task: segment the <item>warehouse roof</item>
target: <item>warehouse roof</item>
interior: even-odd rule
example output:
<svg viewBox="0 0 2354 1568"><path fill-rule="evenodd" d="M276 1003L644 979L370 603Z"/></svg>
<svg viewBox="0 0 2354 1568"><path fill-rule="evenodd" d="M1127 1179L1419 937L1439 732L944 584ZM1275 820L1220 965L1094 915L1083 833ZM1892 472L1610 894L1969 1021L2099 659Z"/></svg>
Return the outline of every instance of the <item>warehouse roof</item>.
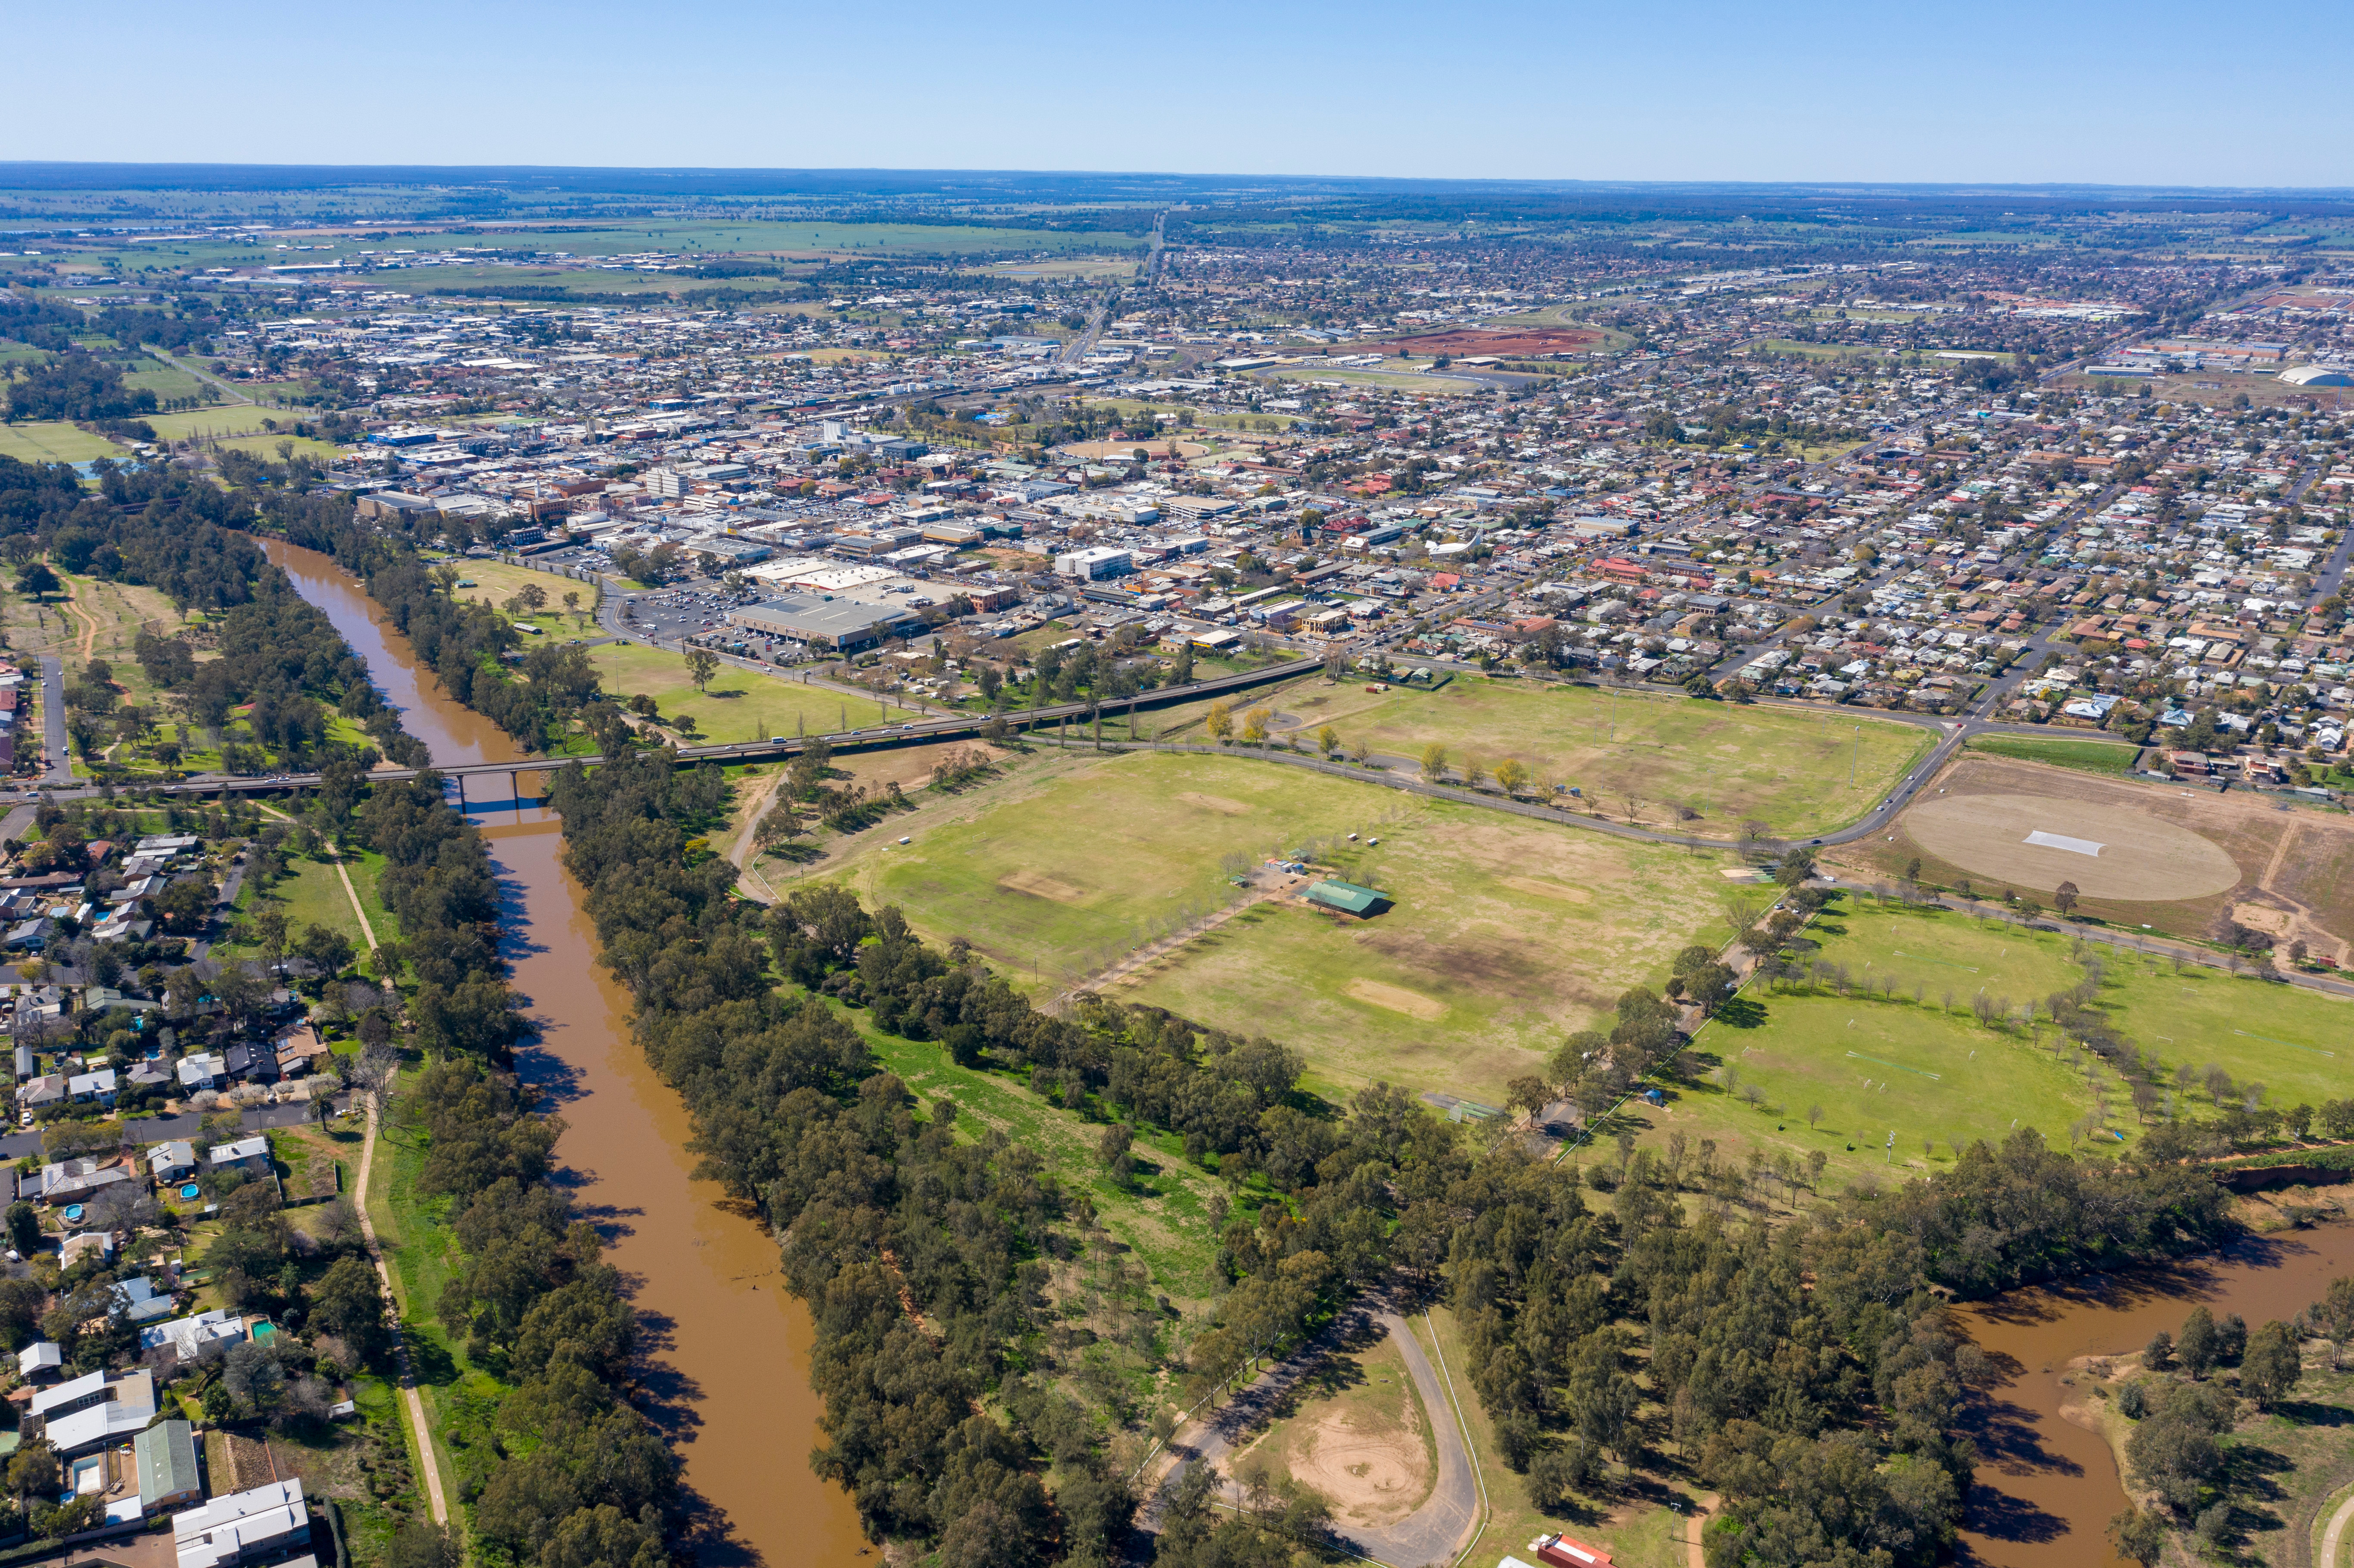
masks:
<svg viewBox="0 0 2354 1568"><path fill-rule="evenodd" d="M782 597L733 610L728 618L737 625L804 641L817 641L837 645L875 641L869 630L878 626L888 628L918 619L911 610L845 598L813 595Z"/></svg>

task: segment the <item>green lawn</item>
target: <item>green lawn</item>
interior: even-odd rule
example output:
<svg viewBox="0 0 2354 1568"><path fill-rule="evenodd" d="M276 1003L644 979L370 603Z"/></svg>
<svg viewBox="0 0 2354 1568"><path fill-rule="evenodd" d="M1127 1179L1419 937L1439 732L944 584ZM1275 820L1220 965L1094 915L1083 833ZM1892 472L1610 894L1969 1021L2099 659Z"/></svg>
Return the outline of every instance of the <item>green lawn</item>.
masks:
<svg viewBox="0 0 2354 1568"><path fill-rule="evenodd" d="M79 462L101 458L124 458L128 451L100 437L88 433L68 421L27 421L0 424L0 453L27 462Z"/></svg>
<svg viewBox="0 0 2354 1568"><path fill-rule="evenodd" d="M1977 1022L1970 1005L1980 988L2016 1007L2081 981L2086 970L2071 954L2073 938L1960 914L1838 906L1808 932L1822 940L1819 951L1794 946L1794 959L1845 965L1854 992L1841 998L1829 980L1776 993L1754 981L1743 998L1764 1008L1762 1021L1744 1025L1739 1005L1702 1027L1694 1044L1718 1069L1702 1087L1671 1095L1665 1108L1628 1107L1630 1125L1652 1145L1674 1131L1717 1140L1722 1153L1738 1159L1751 1148L1800 1160L1818 1148L1829 1156L1830 1183L1888 1165L1887 1135L1895 1132L1894 1164L1920 1170L1951 1163L1953 1139L1999 1138L2016 1125L2034 1126L2057 1145L2093 1107L2095 1081L2107 1088L2109 1142L2136 1137L2137 1120L2122 1081L2084 1052L2073 1065L2052 1050L2052 1031L1998 1030ZM2194 968L2178 975L2170 963L2095 944L2085 950L2104 966L2098 1008L2158 1066L2155 1086L2188 1097L2190 1114L2211 1113L2212 1102L2188 1086L2213 1063L2240 1086L2264 1085L2266 1104L2281 1107L2345 1095L2354 1007L2318 993ZM1893 1000L1864 991L1893 977ZM1819 1104L1825 1113L1819 1128L1807 1125L1807 1111ZM1764 1091L1756 1108L1741 1093L1750 1084Z"/></svg>
<svg viewBox="0 0 2354 1568"><path fill-rule="evenodd" d="M428 1140L414 1126L392 1125L380 1133L366 1201L392 1272L396 1307L434 1436L445 1496L459 1497L459 1474L470 1449L489 1450L490 1421L507 1386L467 1361L461 1341L453 1340L439 1319L438 1302L461 1255L449 1227L449 1199L423 1199L417 1193ZM356 1171L358 1154L349 1156Z"/></svg>
<svg viewBox="0 0 2354 1568"><path fill-rule="evenodd" d="M2171 964L2127 956L2111 964L2102 1002L2121 1030L2170 1068L2201 1071L2210 1062L2221 1065L2243 1084L2260 1083L2267 1089L2264 1104L2283 1107L2354 1094L2354 1005L2312 991L2200 969L2175 973Z"/></svg>
<svg viewBox="0 0 2354 1568"><path fill-rule="evenodd" d="M1660 982L1671 954L1713 919L1723 890L1716 858L1633 845L1466 807L1423 801L1375 786L1236 758L1142 753L1014 779L969 818L918 833L912 846L881 845L851 863L846 874L870 903L895 903L936 939L963 935L1024 980L1056 990L1097 972L1135 946L1242 897L1225 867L1237 855L1252 863L1321 838L1327 864L1392 895L1396 906L1369 921L1345 921L1288 903L1260 906L1192 943L1119 993L1233 1032L1273 1036L1306 1053L1317 1087L1341 1094L1380 1078L1490 1101L1633 984Z"/></svg>
<svg viewBox="0 0 2354 1568"><path fill-rule="evenodd" d="M189 397L205 402L219 401L222 396L215 387L177 366L153 359L143 361L143 367L127 372L123 377L126 387L153 390L160 402Z"/></svg>
<svg viewBox="0 0 2354 1568"><path fill-rule="evenodd" d="M588 650L609 694L622 697L642 694L652 697L664 718L684 716L695 721L695 744L726 744L802 733L816 734L913 720L916 712L886 707L871 698L853 697L780 675L754 674L731 666L723 668L705 693L697 693L689 680L683 654L632 642L627 647L610 643Z"/></svg>
<svg viewBox="0 0 2354 1568"><path fill-rule="evenodd" d="M1067 1189L1087 1193L1106 1226L1149 1270L1155 1288L1189 1314L1207 1306L1220 1290L1216 1264L1218 1243L1208 1212L1209 1199L1222 1186L1215 1176L1184 1161L1180 1138L1140 1132L1132 1147L1140 1173L1130 1190L1117 1187L1095 1153L1102 1127L1037 1095L1013 1077L956 1066L938 1044L910 1042L872 1031L864 1012L845 1012L883 1063L927 1101L945 1096L959 1104L960 1127L968 1118L1043 1154L1048 1169Z"/></svg>
<svg viewBox="0 0 2354 1568"><path fill-rule="evenodd" d="M1806 932L1802 940L1820 943L1816 951L1794 945L1793 958L1846 965L1854 980L1878 985L1893 978L1899 995L1910 997L1917 986L1933 1003L1951 991L1955 1007L1965 1009L1978 991L2021 1005L2076 985L2084 976L2062 938L1990 919L1984 924L1963 913L1899 904L1875 905L1857 897L1829 909Z"/></svg>
<svg viewBox="0 0 2354 1568"><path fill-rule="evenodd" d="M1973 736L1967 748L2002 757L2036 762L2115 777L2129 775L2142 749L2135 744L2102 740L2080 740L1994 734Z"/></svg>
<svg viewBox="0 0 2354 1568"><path fill-rule="evenodd" d="M2002 1032L1978 1023L1958 993L1955 1011L1945 1010L1935 991L1917 1004L1902 991L1894 1001L1752 990L1744 996L1763 1005L1764 1021L1747 1029L1712 1020L1695 1039L1702 1052L1722 1061L1715 1083L1672 1099L1665 1114L1654 1112L1659 1134L1682 1129L1690 1139L1713 1136L1726 1152L1736 1143L1803 1160L1810 1150L1823 1150L1834 1173L1850 1176L1869 1168L1944 1168L1955 1160L1954 1142L1999 1141L2019 1124L2039 1127L2052 1143L2065 1146L2071 1126L2094 1107L2087 1073L2055 1054L2048 1032L2039 1048L2024 1031ZM2097 1068L2109 1086L2110 1126L2130 1136L2134 1114L2115 1074ZM1764 1091L1755 1109L1743 1097L1746 1086ZM1819 1105L1824 1113L1819 1126L1808 1126L1808 1112Z"/></svg>
<svg viewBox="0 0 2354 1568"><path fill-rule="evenodd" d="M179 440L192 438L228 437L256 435L274 438L261 422L266 418L284 424L292 421L279 411L249 404L225 404L211 408L141 417L164 440Z"/></svg>
<svg viewBox="0 0 2354 1568"><path fill-rule="evenodd" d="M1265 705L1299 721L1293 733L1306 741L1329 724L1348 749L1362 742L1378 755L1418 760L1426 744L1444 745L1453 768L1470 758L1490 770L1508 757L1519 759L1541 784L1582 788L1587 806L1624 821L1632 798L1640 821L1705 835L1735 836L1745 819L1762 819L1777 836L1819 832L1850 821L1884 796L1893 782L1934 746L1935 731L1911 725L1656 694L1458 675L1437 692L1393 688L1386 694L1369 693L1363 679L1330 685L1316 677L1271 694L1251 694L1232 705L1237 726L1250 707ZM1678 823L1679 807L1698 810L1700 817ZM1202 739L1199 728L1174 738Z"/></svg>

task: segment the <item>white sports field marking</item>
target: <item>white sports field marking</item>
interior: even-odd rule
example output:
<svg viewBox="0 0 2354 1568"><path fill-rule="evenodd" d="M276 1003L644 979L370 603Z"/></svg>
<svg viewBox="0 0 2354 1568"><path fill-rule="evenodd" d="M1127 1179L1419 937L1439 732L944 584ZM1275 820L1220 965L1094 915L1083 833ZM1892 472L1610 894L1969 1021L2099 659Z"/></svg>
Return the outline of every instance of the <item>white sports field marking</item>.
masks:
<svg viewBox="0 0 2354 1568"><path fill-rule="evenodd" d="M2335 1052L2301 1044L2234 1028L2232 1033L2240 1037L2253 1038L2329 1057L2335 1058Z"/></svg>
<svg viewBox="0 0 2354 1568"><path fill-rule="evenodd" d="M2030 844L2057 849L2097 858L2105 846L2100 842L2038 831L2030 833L2023 842Z"/></svg>

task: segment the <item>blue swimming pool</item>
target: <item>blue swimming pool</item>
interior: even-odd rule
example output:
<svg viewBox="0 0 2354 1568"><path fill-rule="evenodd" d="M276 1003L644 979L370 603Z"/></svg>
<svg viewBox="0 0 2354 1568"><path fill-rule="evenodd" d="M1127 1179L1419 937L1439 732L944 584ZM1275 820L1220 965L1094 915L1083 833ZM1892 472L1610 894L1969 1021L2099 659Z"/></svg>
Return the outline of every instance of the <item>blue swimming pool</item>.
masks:
<svg viewBox="0 0 2354 1568"><path fill-rule="evenodd" d="M190 1182L181 1187L179 1195L184 1200L194 1200L201 1195L201 1187L198 1183Z"/></svg>
<svg viewBox="0 0 2354 1568"><path fill-rule="evenodd" d="M69 1204L63 1209L63 1217L69 1224L80 1224L84 1214L84 1205Z"/></svg>

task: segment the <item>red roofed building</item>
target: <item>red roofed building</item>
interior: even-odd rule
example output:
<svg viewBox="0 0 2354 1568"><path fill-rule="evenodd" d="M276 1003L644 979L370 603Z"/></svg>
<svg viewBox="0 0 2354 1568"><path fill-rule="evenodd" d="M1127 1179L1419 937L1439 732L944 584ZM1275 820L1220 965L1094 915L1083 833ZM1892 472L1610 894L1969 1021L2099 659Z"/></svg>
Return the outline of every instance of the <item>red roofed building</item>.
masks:
<svg viewBox="0 0 2354 1568"><path fill-rule="evenodd" d="M1533 1547L1540 1561L1555 1568L1613 1568L1609 1555L1602 1550L1564 1536L1541 1537Z"/></svg>

